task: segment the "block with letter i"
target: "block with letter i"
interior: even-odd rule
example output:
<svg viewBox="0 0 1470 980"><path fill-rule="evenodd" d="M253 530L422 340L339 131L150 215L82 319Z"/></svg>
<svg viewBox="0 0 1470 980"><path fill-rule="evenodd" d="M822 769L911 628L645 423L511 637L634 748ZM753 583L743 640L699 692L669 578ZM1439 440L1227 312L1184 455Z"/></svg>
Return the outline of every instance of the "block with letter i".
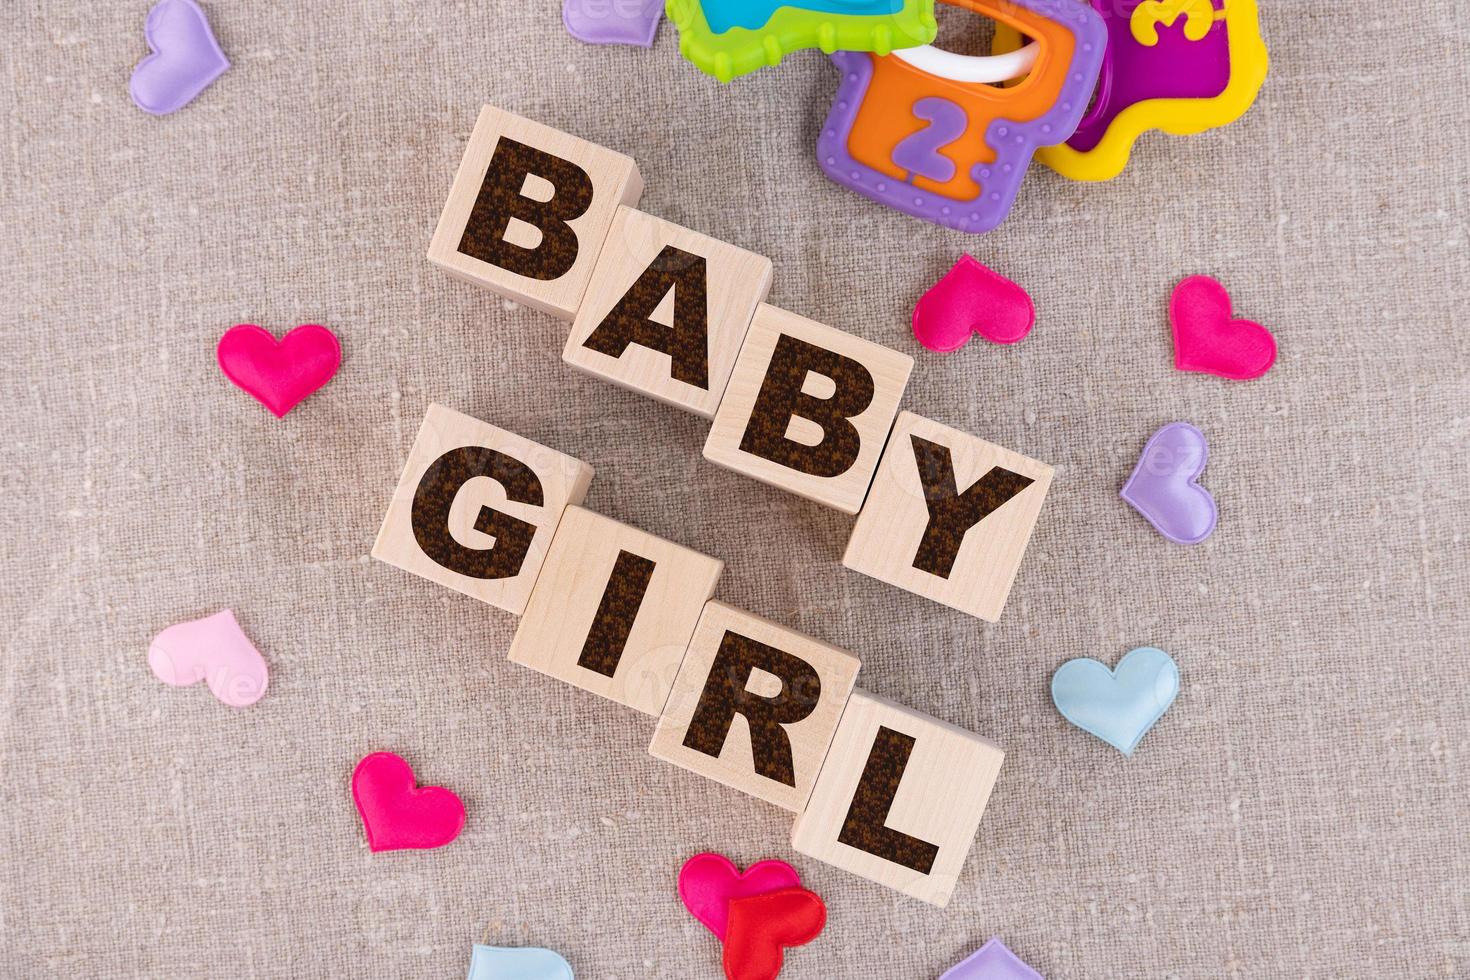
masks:
<svg viewBox="0 0 1470 980"><path fill-rule="evenodd" d="M1053 478L1053 467L913 413L902 412L896 422L866 502L854 528L843 559L844 566L993 623L1000 616Z"/></svg>
<svg viewBox="0 0 1470 980"><path fill-rule="evenodd" d="M723 570L724 562L574 505L563 516L509 652L510 660L656 717L661 712L702 611Z"/></svg>
<svg viewBox="0 0 1470 980"><path fill-rule="evenodd" d="M656 757L792 811L800 812L809 796L860 667L859 660L847 652L717 601L705 606L650 745L650 752Z"/></svg>
<svg viewBox="0 0 1470 980"><path fill-rule="evenodd" d="M504 430L436 404L429 405L372 551L373 557L518 615L523 612L565 507L582 501L594 472L588 464Z"/></svg>
<svg viewBox="0 0 1470 980"><path fill-rule="evenodd" d="M859 513L913 366L910 356L764 303L758 307L704 447L704 456L714 463L849 514Z"/></svg>
<svg viewBox="0 0 1470 980"><path fill-rule="evenodd" d="M858 689L852 694L807 807L796 819L791 843L798 852L882 884L941 908L947 905L969 853L1005 754L987 739Z"/></svg>
<svg viewBox="0 0 1470 980"><path fill-rule="evenodd" d="M494 107L485 105L479 116L432 239L427 258L450 274L566 321L574 318L618 206L637 204L643 184L636 163L630 157Z"/></svg>
<svg viewBox="0 0 1470 980"><path fill-rule="evenodd" d="M715 414L757 305L764 300L772 279L770 259L628 207L620 207L608 235L564 351L563 360L579 370L710 419Z"/></svg>

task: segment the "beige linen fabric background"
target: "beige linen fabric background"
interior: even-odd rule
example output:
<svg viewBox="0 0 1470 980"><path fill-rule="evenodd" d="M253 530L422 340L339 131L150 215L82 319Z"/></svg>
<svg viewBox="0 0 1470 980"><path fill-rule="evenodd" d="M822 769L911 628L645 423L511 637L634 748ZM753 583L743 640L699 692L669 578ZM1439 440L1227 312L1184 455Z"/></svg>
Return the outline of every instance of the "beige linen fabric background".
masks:
<svg viewBox="0 0 1470 980"><path fill-rule="evenodd" d="M825 935L788 957L790 979L933 978L995 934L1050 978L1470 977L1470 674L1470 342L1466 315L1470 7L1455 0L1264 0L1274 70L1259 103L1239 126L1197 139L1146 138L1124 178L1088 187L1033 169L1007 225L974 239L888 211L826 180L812 154L836 75L816 52L722 88L681 61L667 23L652 51L583 46L564 33L556 3L208 0L205 6L235 67L193 104L167 119L144 116L126 97L148 2L9 1L3 5L3 439L4 533L0 973L7 977L461 977L474 941L559 949L584 979L715 977L719 948L673 893L679 864L697 850L792 860L831 908ZM917 356L904 406L1057 465L1059 473L1002 622L988 626L840 567L851 519L704 463L705 422L570 371L559 360L566 326L438 274L423 254L479 106L487 100L635 156L647 180L644 209L771 256L774 303ZM650 758L651 721L505 661L516 618L366 557L428 401L436 400L594 463L588 506L729 561L718 596L858 653L864 687L998 740L1009 754L952 906L942 912L791 852L790 815ZM1180 699L1130 760L1063 722L1049 701L1050 674L1069 657L1116 658L1145 643L1171 651L1184 672ZM1034 334L1012 349L977 342L947 358L919 350L907 325L913 302L965 250L1027 285L1041 313ZM1209 271L1280 338L1281 361L1265 379L1243 385L1174 371L1164 304L1174 282ZM339 333L347 356L338 378L281 422L226 382L213 362L216 339L241 320L277 331L319 320ZM1208 433L1220 530L1197 548L1169 545L1116 497L1150 432L1180 418ZM438 852L369 854L347 788L355 761L385 748L466 800L464 836ZM272 666L269 696L243 712L154 680L144 654L156 630L231 605Z"/></svg>

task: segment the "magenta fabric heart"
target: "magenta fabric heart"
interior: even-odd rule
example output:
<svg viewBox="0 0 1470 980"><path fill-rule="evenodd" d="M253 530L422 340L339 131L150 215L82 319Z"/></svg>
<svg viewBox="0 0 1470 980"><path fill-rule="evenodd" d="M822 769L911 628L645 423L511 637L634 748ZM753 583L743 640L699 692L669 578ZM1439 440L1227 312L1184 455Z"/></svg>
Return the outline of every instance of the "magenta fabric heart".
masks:
<svg viewBox="0 0 1470 980"><path fill-rule="evenodd" d="M279 341L269 332L254 324L239 324L227 331L217 346L217 358L221 370L236 385L257 399L278 417L282 417L309 395L327 383L337 371L341 361L341 347L333 333L324 326L309 323L295 328Z"/></svg>
<svg viewBox="0 0 1470 980"><path fill-rule="evenodd" d="M1016 283L986 267L968 255L962 255L953 268L921 297L914 310L912 321L914 335L923 346L938 353L952 352L965 345L973 333L997 344L1015 344L1029 333L1035 321L1035 308L1030 296Z"/></svg>
<svg viewBox="0 0 1470 980"><path fill-rule="evenodd" d="M678 892L687 909L723 942L729 926L729 907L732 900L764 894L801 885L799 875L788 863L777 860L760 861L741 873L734 864L722 855L702 852L692 857L683 865L678 880Z"/></svg>
<svg viewBox="0 0 1470 980"><path fill-rule="evenodd" d="M144 35L151 52L136 66L130 81L130 96L137 106L146 112L157 115L169 114L183 108L229 68L230 64L219 45L203 11L194 0L160 0L150 11L145 22Z"/></svg>
<svg viewBox="0 0 1470 980"><path fill-rule="evenodd" d="M1218 514L1214 496L1197 482L1208 460L1208 446L1202 431L1185 422L1175 422L1160 428L1149 440L1131 476L1122 489L1121 496L1171 541L1182 544L1194 544L1204 541L1215 530Z"/></svg>
<svg viewBox="0 0 1470 980"><path fill-rule="evenodd" d="M1255 322L1232 318L1232 301L1227 291L1219 282L1207 276L1192 276L1180 282L1173 292L1170 303L1170 315L1176 350L1175 363L1178 370L1208 373L1234 380L1251 380L1264 375L1273 365L1277 356L1276 341L1269 330Z"/></svg>
<svg viewBox="0 0 1470 980"><path fill-rule="evenodd" d="M454 792L439 786L418 787L413 770L403 758L391 752L375 752L361 760L352 775L352 795L363 822L370 849L374 852L404 849L429 849L441 847L455 840L464 826L466 815L462 801Z"/></svg>

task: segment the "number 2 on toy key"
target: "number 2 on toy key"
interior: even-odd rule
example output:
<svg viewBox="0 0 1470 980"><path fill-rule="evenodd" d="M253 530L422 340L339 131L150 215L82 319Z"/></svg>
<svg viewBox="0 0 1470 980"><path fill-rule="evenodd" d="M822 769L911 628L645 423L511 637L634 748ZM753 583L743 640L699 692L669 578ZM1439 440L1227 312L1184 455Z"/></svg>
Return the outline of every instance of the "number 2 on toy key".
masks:
<svg viewBox="0 0 1470 980"><path fill-rule="evenodd" d="M955 165L953 161L939 153L938 150L958 140L968 128L968 117L961 106L945 98L931 96L918 99L910 110L916 118L927 121L930 125L900 140L891 151L892 163L910 174L910 182L917 175L942 183L950 181L955 175Z"/></svg>

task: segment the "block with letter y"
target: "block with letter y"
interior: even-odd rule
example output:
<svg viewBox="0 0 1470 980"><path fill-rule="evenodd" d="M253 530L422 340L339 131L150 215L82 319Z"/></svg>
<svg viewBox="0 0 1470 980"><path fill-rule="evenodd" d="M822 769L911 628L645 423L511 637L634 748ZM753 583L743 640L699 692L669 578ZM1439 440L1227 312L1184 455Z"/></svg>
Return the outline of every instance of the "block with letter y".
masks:
<svg viewBox="0 0 1470 980"><path fill-rule="evenodd" d="M894 426L875 478L844 555L844 566L993 623L999 619L1053 477L1053 467L910 412L901 412Z"/></svg>

